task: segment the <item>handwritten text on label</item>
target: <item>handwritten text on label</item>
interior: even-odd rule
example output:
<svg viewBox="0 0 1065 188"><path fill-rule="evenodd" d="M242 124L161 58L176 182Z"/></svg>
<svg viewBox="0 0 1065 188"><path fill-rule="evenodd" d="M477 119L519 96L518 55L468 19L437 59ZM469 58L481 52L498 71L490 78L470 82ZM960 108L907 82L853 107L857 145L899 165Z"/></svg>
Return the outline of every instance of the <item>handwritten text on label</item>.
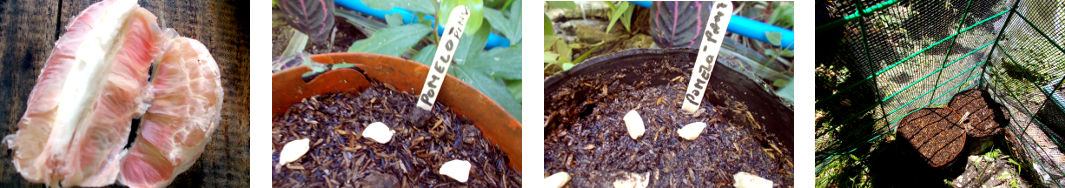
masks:
<svg viewBox="0 0 1065 188"><path fill-rule="evenodd" d="M687 89L684 102L683 100L682 110L694 114L697 110L702 101L705 91L708 86L711 73L716 62L718 52L719 52L724 35L732 14L733 8L731 2L727 1L717 1L715 4L711 14L712 21L708 22L703 33L705 41L701 42L700 47L690 80Z"/></svg>
<svg viewBox="0 0 1065 188"><path fill-rule="evenodd" d="M469 9L462 5L454 8L450 15L439 46L434 56L429 73L423 86L422 91L418 98L417 107L426 110L430 110L436 99L451 62L452 58L456 51L460 38L464 31L466 22L470 14Z"/></svg>

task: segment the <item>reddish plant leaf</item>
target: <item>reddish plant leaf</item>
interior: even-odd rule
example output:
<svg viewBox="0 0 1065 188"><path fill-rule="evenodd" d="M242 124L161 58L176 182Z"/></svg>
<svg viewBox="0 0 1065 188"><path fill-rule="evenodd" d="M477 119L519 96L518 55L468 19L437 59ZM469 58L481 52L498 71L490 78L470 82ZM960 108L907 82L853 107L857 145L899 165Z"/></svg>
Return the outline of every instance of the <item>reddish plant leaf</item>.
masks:
<svg viewBox="0 0 1065 188"><path fill-rule="evenodd" d="M322 42L329 38L330 31L333 27L335 19L334 17L335 9L335 5L333 0L280 0L280 5L282 9L286 14L291 26L308 35L313 40L317 42Z"/></svg>
<svg viewBox="0 0 1065 188"><path fill-rule="evenodd" d="M698 48L703 36L698 34L703 30L709 17L712 2L683 1L677 2L668 2L658 1L652 3L651 10L651 17L650 21L651 35L655 43L662 48L682 47L693 48Z"/></svg>

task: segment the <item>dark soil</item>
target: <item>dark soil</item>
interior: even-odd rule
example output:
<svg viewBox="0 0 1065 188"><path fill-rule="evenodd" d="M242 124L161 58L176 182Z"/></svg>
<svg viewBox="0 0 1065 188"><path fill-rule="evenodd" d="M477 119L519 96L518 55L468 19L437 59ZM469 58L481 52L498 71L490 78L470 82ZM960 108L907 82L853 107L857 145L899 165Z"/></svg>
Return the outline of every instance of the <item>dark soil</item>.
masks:
<svg viewBox="0 0 1065 188"><path fill-rule="evenodd" d="M429 113L415 107L415 96L395 90L392 86L372 80L371 86L360 94L334 93L314 96L294 105L282 116L273 120L273 165L277 166L279 153L286 142L309 137L312 143L310 151L296 161L273 171L273 187L480 187L521 187L521 178L518 172L507 166L508 158L504 152L481 136L480 130L473 125L472 121L458 117L439 101ZM438 173L441 164L452 160L467 160L473 165L467 183L462 183ZM361 137L362 130L372 122L383 122L396 132L391 141L385 144Z"/></svg>
<svg viewBox="0 0 1065 188"><path fill-rule="evenodd" d="M939 167L954 161L964 148L966 136L966 132L964 127L958 123L961 117L949 108L923 108L905 117L899 122L898 133L899 139L907 141L920 155L920 156L930 167Z"/></svg>
<svg viewBox="0 0 1065 188"><path fill-rule="evenodd" d="M980 137L1002 133L1004 125L1008 124L1008 112L1005 107L999 104L992 99L989 93L978 89L972 89L955 94L952 98L949 104L950 108L955 110L958 115L962 116L966 113L970 113L966 121L966 126L972 126L966 133L972 137Z"/></svg>
<svg viewBox="0 0 1065 188"><path fill-rule="evenodd" d="M611 187L613 182L628 173L650 173L650 187L723 187L733 185L733 175L739 172L748 172L773 181L778 186L785 187L793 185L793 153L761 124L756 117L752 117L745 104L733 102L731 95L708 88L707 98L725 99L725 104L712 104L704 99L698 114L693 116L681 112L681 104L687 83L687 77L675 77L670 83L653 86L649 82L623 83L620 79L624 73L608 72L577 77L562 86L559 92L545 96L555 103L546 107L545 166L547 175L563 171L570 173L573 179L567 184L571 187ZM643 117L647 131L636 141L629 137L622 117L630 110L635 110ZM705 122L708 126L696 140L689 141L679 137L676 131L684 125L695 122ZM647 63L658 67L638 67L637 74L663 75L682 71L670 63ZM587 96L587 101L574 96Z"/></svg>

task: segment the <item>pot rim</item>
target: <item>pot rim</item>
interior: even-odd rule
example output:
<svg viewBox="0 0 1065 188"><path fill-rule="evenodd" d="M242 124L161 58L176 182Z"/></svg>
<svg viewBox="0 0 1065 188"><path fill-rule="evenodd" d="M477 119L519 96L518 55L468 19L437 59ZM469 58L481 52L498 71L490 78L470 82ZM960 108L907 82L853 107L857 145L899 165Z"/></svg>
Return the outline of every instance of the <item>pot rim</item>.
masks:
<svg viewBox="0 0 1065 188"><path fill-rule="evenodd" d="M280 71L272 75L273 110L271 116L275 117L299 101L310 96L340 91L356 94L366 89L369 85L369 79L375 80L393 85L396 89L417 96L429 71L429 66L408 60L386 55L363 53L330 53L326 54L311 55L311 59L319 63L330 64L348 63L356 65L351 68L337 69L323 72L309 81L304 81L301 75L312 70L304 65ZM483 132L482 136L499 147L508 155L509 165L520 173L522 160L521 140L522 124L491 99L476 89L452 75L446 75L439 91L437 102L447 103L452 112L467 119L473 120L473 124Z"/></svg>

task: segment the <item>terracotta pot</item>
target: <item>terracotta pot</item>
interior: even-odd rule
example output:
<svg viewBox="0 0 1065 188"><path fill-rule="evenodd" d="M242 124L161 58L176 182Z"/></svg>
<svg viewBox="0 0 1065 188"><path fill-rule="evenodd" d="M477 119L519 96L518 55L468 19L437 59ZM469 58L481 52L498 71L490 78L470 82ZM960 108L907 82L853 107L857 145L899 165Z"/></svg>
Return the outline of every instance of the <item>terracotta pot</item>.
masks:
<svg viewBox="0 0 1065 188"><path fill-rule="evenodd" d="M326 64L347 63L356 65L357 69L337 69L320 74L309 81L304 81L301 75L312 70L304 65L275 73L272 77L273 90L272 117L281 114L291 106L310 96L340 91L357 94L369 87L369 83L366 78L370 78L393 85L396 89L415 95L420 94L425 78L428 74L429 67L419 63L386 55L359 53L332 53L310 56L313 61ZM509 165L520 172L522 161L521 139L522 125L513 117L491 99L471 86L452 76L447 74L436 101L448 104L453 113L473 121L475 126L483 132L484 137L508 154L510 161Z"/></svg>

